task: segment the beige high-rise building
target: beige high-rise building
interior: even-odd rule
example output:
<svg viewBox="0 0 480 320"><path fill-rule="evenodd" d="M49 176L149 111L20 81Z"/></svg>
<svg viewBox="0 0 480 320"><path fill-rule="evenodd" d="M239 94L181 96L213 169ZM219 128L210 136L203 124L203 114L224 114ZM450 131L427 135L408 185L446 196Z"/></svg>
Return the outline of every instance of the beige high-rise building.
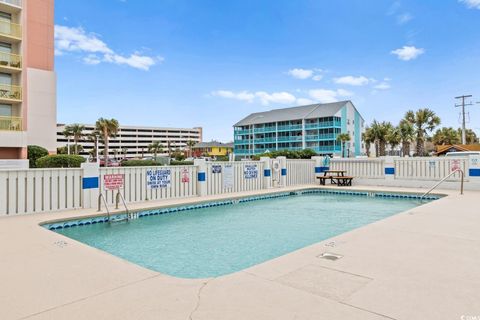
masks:
<svg viewBox="0 0 480 320"><path fill-rule="evenodd" d="M0 159L24 159L27 155L26 149L27 145L39 145L54 153L56 149L56 76L54 70L54 0L0 0Z"/></svg>

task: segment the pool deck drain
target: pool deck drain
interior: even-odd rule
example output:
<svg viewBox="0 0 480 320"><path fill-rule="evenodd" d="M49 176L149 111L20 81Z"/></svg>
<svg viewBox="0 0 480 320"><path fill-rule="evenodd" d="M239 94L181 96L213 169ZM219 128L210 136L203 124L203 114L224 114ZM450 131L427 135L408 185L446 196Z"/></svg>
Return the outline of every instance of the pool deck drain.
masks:
<svg viewBox="0 0 480 320"><path fill-rule="evenodd" d="M179 279L148 270L38 226L45 221L91 215L93 210L78 210L0 218L0 225L0 319L70 319L189 319L204 320L227 319L415 319L459 319L463 316L480 316L480 279L478 268L480 257L480 242L478 204L479 192L467 191L464 196L459 196L457 191L438 191L449 196L416 208L414 214L402 213L304 248L239 272L213 279ZM360 186L343 190L411 192L420 193L424 190ZM312 186L300 186L238 195L243 196L282 191L289 192ZM198 198L161 201L165 206L196 202ZM319 253L327 251L344 257L335 261L319 258ZM232 194L205 198L205 200L217 200L234 196ZM146 204L134 204L131 209L139 209ZM160 203L149 202L147 206L154 206Z"/></svg>

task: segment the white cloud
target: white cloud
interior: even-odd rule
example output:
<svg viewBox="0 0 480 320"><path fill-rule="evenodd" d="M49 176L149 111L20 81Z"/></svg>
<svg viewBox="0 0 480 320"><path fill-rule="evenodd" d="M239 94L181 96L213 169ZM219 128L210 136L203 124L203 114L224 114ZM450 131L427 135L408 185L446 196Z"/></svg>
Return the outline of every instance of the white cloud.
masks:
<svg viewBox="0 0 480 320"><path fill-rule="evenodd" d="M480 10L480 0L459 0L460 3L464 3L468 8L475 8Z"/></svg>
<svg viewBox="0 0 480 320"><path fill-rule="evenodd" d="M309 69L295 68L294 69L290 69L287 73L291 76L297 79L307 79L313 76L313 70Z"/></svg>
<svg viewBox="0 0 480 320"><path fill-rule="evenodd" d="M367 78L364 76L357 76L359 77L351 76L346 76L342 77L336 78L334 80L335 83L340 84L355 86L363 86L368 84L371 80Z"/></svg>
<svg viewBox="0 0 480 320"><path fill-rule="evenodd" d="M417 48L413 46L402 46L404 47L391 51L391 54L394 54L401 60L407 61L415 59L426 51L422 48Z"/></svg>
<svg viewBox="0 0 480 320"><path fill-rule="evenodd" d="M303 80L307 79L311 79L315 81L319 81L323 78L322 74L323 70L318 68L313 69L293 68L295 69L291 69L286 73L289 75L293 77L294 78Z"/></svg>
<svg viewBox="0 0 480 320"><path fill-rule="evenodd" d="M310 97L315 101L317 101L321 103L327 103L339 101L341 98L353 96L353 93L349 91L342 89L333 90L325 89L313 89L308 91Z"/></svg>
<svg viewBox="0 0 480 320"><path fill-rule="evenodd" d="M383 82L379 83L380 84L374 86L373 88L377 90L387 90L391 88L391 85L389 83L385 82Z"/></svg>
<svg viewBox="0 0 480 320"><path fill-rule="evenodd" d="M259 98L261 103L261 104L266 106L272 104L270 103L287 104L291 104L295 102L297 98L293 95L287 92L275 92L271 93L271 94L263 91L255 92L255 96Z"/></svg>
<svg viewBox="0 0 480 320"><path fill-rule="evenodd" d="M218 91L213 91L211 94L214 96L239 100L248 102L252 102L255 98L255 94L245 91L237 92L237 93L227 90L216 90Z"/></svg>
<svg viewBox="0 0 480 320"><path fill-rule="evenodd" d="M88 64L95 65L104 62L112 63L120 65L127 65L134 68L144 70L148 70L157 63L163 61L163 58L146 56L136 52L127 57L114 52L111 48L94 33L87 33L83 28L79 27L77 28L58 25L55 25L55 55L59 56L64 54L67 52L75 52L87 55L83 57L83 61Z"/></svg>
<svg viewBox="0 0 480 320"><path fill-rule="evenodd" d="M400 25L402 25L407 23L413 19L413 17L410 13L406 12L407 13L404 13L397 15L397 23Z"/></svg>

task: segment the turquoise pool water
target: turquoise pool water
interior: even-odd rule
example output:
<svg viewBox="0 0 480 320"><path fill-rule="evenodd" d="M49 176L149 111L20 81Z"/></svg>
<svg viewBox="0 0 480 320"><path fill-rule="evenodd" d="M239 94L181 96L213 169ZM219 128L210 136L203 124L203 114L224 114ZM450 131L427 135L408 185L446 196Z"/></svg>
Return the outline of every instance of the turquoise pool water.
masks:
<svg viewBox="0 0 480 320"><path fill-rule="evenodd" d="M351 230L417 206L421 203L414 199L398 199L340 194L304 194L256 201L144 217L125 223L110 224L104 223L59 229L54 231L153 270L174 276L186 278L199 278L219 276L235 272Z"/></svg>

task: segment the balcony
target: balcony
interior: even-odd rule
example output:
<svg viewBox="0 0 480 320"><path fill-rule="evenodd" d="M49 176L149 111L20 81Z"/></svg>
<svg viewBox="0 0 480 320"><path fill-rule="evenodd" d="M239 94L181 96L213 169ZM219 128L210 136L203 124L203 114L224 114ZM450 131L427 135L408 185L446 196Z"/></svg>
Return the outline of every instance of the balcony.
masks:
<svg viewBox="0 0 480 320"><path fill-rule="evenodd" d="M10 13L17 13L21 10L22 6L22 1L20 0L0 0L0 11Z"/></svg>
<svg viewBox="0 0 480 320"><path fill-rule="evenodd" d="M13 73L20 72L22 67L21 61L21 57L20 55L4 52L0 52L0 71L2 72L9 73Z"/></svg>
<svg viewBox="0 0 480 320"><path fill-rule="evenodd" d="M21 25L14 23L6 21L1 21L0 19L0 40L3 41L8 42L15 41L13 42L21 41L22 34L22 30Z"/></svg>
<svg viewBox="0 0 480 320"><path fill-rule="evenodd" d="M0 131L22 131L23 129L22 122L22 118L20 117L10 117L0 116Z"/></svg>
<svg viewBox="0 0 480 320"><path fill-rule="evenodd" d="M20 103L22 100L22 88L19 86L14 85L0 84L0 103Z"/></svg>

